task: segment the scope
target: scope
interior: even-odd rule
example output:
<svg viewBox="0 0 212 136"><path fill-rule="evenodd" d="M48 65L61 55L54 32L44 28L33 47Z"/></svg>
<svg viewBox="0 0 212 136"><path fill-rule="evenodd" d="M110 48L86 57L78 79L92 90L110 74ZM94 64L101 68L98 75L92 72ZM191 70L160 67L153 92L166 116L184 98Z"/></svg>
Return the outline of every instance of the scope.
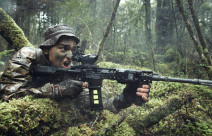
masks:
<svg viewBox="0 0 212 136"><path fill-rule="evenodd" d="M81 62L83 66L84 65L92 65L97 61L98 57L99 56L89 54L85 55L80 53L75 53L72 58L73 61Z"/></svg>

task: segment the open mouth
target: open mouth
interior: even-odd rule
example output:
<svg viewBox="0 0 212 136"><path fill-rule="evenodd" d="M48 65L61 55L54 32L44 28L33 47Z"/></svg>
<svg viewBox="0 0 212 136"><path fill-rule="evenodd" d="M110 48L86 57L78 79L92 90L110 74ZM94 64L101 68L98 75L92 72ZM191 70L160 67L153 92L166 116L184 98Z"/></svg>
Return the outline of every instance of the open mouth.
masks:
<svg viewBox="0 0 212 136"><path fill-rule="evenodd" d="M72 61L66 61L63 63L63 67L66 68L70 68L71 62Z"/></svg>

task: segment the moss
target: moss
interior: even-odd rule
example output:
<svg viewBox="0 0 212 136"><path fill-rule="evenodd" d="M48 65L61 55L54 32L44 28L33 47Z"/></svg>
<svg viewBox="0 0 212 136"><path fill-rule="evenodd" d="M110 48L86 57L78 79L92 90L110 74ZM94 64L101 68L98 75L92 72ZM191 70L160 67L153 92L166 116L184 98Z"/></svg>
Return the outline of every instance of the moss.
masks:
<svg viewBox="0 0 212 136"><path fill-rule="evenodd" d="M112 136L110 135L117 136L121 136L123 135L128 136L132 136L137 134L135 132L124 120L120 125L116 124L115 123L122 117L120 116L116 114L116 115L105 110L101 115L98 122L92 127L91 128L91 124L87 124L85 123L77 126L71 127L69 128L67 133L66 134L66 135L71 136L80 136L89 135L87 136L94 135L105 135ZM114 125L115 124L115 127L110 127Z"/></svg>
<svg viewBox="0 0 212 136"><path fill-rule="evenodd" d="M212 79L212 66L207 66L208 71L207 69L207 71L209 76L208 76L211 81Z"/></svg>
<svg viewBox="0 0 212 136"><path fill-rule="evenodd" d="M31 45L31 44L24 35L23 31L20 28L9 15L7 15L5 11L1 8L0 9L0 33L3 38L5 38L6 41L12 46L11 49L13 49L17 50L21 48L26 46L30 46L33 47L33 45Z"/></svg>
<svg viewBox="0 0 212 136"><path fill-rule="evenodd" d="M64 114L58 107L57 103L49 99L34 99L34 97L30 96L26 96L26 97L19 99L14 99L8 102L2 102L0 105L0 134L3 135L45 135L50 134L62 128L66 125L67 125L70 120L68 118L67 114Z"/></svg>
<svg viewBox="0 0 212 136"><path fill-rule="evenodd" d="M56 102L46 98L35 99L33 96L27 96L17 100L15 99L8 102L0 102L0 135L71 135L114 135L139 135L143 134L150 135L210 135L212 130L211 125L212 107L211 100L212 96L211 87L186 84L177 83L155 82L151 86L150 98L149 102L141 106L137 106L133 105L127 109L123 110L118 114L114 114L108 111L104 111L96 123L92 127L93 121L89 120L84 116L79 114L80 113L73 104L67 101L61 102ZM114 81L109 81L104 81L102 91L108 93L107 97L111 97L115 94L120 94L123 89L124 85L121 85ZM149 121L157 123L154 125L146 126L142 124L147 120L143 121L144 117L148 117ZM115 66L119 67L122 66L111 63L103 63L100 65L111 67ZM119 125L116 123L121 119L123 115L129 116ZM190 94L198 97L190 99L190 95L185 94ZM164 108L169 103L168 110ZM110 127L114 125L115 123L115 127ZM159 108L158 112L155 111ZM108 129L107 133L104 132Z"/></svg>
<svg viewBox="0 0 212 136"><path fill-rule="evenodd" d="M185 93L189 92L193 93L197 93L196 98L184 105L174 113L170 114L155 125L149 128L148 129L148 134L157 135L187 135L210 135L211 131L211 110L210 110L212 105L211 102L211 88L206 86L201 86L187 85L180 89ZM172 94L171 97L173 96ZM186 97L188 96L183 96Z"/></svg>

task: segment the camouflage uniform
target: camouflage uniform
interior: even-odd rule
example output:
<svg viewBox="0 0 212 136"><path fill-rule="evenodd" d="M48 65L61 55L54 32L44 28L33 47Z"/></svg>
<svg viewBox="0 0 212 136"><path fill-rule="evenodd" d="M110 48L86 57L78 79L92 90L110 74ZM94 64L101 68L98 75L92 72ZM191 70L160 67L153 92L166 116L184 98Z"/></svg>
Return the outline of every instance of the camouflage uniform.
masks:
<svg viewBox="0 0 212 136"><path fill-rule="evenodd" d="M41 45L39 49L30 47L25 47L19 50L12 58L9 62L7 67L3 73L0 80L0 95L1 99L6 100L6 101L12 98L16 98L27 95L32 94L36 96L43 97L52 97L52 92L47 90L43 89L44 86L50 86L51 84L55 84L68 78L63 75L52 75L52 77L48 76L41 76L36 75L33 71L34 66L37 65L47 66L51 66L51 65L47 58L44 54L42 49L49 46L50 47L56 43L60 36L64 35L76 38L76 42L79 43L79 39L72 34L74 33L70 33L71 30L65 26L53 26L48 29L45 33L45 42ZM104 108L109 110L113 112L117 112L121 109L128 107L132 104L131 99L124 98L129 95L123 95L123 93L115 98L106 99L104 102ZM71 98L75 103L77 108L81 110L82 109L89 109L89 99L88 90L84 90L80 95L74 96ZM124 90L130 90L129 87ZM132 89L136 91L136 88ZM133 95L132 99L134 99Z"/></svg>
<svg viewBox="0 0 212 136"><path fill-rule="evenodd" d="M70 33L69 28L60 26L64 28L58 31L62 31L63 32L59 34L55 34L55 29L49 29L45 34L45 42L39 47L41 48L24 47L17 52L8 63L8 65L4 71L0 79L0 95L1 99L7 101L12 98L19 98L19 97L31 94L36 96L43 97L52 97L52 92L48 91L44 91L46 90L41 87L59 82L69 78L63 75L57 75L53 77L49 77L43 76L44 77L37 76L34 72L33 74L33 69L35 65L50 66L52 65L50 63L44 54L42 50L46 46L55 44L55 43L61 35L72 36L74 37L74 35ZM75 96L72 97L78 97L73 101L80 103L79 109L89 105L88 92L88 90L84 90L79 97ZM47 39L50 34L54 38L51 38ZM78 38L77 37L76 40L78 44L79 42ZM112 107L114 106L109 106Z"/></svg>
<svg viewBox="0 0 212 136"><path fill-rule="evenodd" d="M39 77L33 73L33 67L36 65L50 66L49 62L48 61L45 57L41 49L34 48L30 47L25 47L21 49L20 49L12 58L9 62L7 67L3 73L0 80L0 94L2 99L7 100L11 99L12 98L16 98L30 94L31 94L42 97L50 97L52 96L51 92L43 92L41 88L43 86L47 84L54 83L64 80L69 77L62 76L62 77L56 76L58 77ZM77 106L82 105L79 107L83 109L83 106L85 106L85 103L89 104L88 94L88 90L84 90L76 99L80 104L76 104L79 105ZM110 107L112 111L113 110L114 110L112 103L112 99L105 102L107 103L107 107Z"/></svg>

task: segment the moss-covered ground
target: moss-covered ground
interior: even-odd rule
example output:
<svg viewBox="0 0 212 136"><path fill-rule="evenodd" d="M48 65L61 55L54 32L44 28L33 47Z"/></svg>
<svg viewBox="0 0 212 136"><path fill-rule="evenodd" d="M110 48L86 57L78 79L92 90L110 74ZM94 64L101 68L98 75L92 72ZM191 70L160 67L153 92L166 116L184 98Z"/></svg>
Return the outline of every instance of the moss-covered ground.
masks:
<svg viewBox="0 0 212 136"><path fill-rule="evenodd" d="M192 85L188 84L157 82L153 82L151 85L151 90L148 102L141 106L132 105L131 107L123 110L117 114L112 113L106 110L105 109L94 124L94 120L83 120L83 117L79 116L71 104L69 110L63 110L60 105L56 101L45 98L36 98L33 96L27 96L22 98L10 100L9 102L0 102L0 135L66 135L70 136L74 135L78 136L91 135L111 135L117 136L150 135L185 135L190 136L203 135L207 136L212 135L212 105L211 101L212 95L212 88L207 86ZM156 116L151 116L151 113L173 100L181 100L183 104L179 106L175 109L176 105L174 105L171 113L161 119ZM103 83L102 91L108 91L106 98L121 93L125 85L119 84L115 81L111 81L105 80ZM144 70L140 68L131 66L124 66L107 62L99 63L100 67L117 68L122 68ZM156 120L156 123L145 125L144 123L145 117L151 117L149 120ZM192 94L192 99L186 99L187 94ZM167 113L168 111L158 111L158 116L162 113ZM120 122L120 119L126 116L126 118Z"/></svg>

